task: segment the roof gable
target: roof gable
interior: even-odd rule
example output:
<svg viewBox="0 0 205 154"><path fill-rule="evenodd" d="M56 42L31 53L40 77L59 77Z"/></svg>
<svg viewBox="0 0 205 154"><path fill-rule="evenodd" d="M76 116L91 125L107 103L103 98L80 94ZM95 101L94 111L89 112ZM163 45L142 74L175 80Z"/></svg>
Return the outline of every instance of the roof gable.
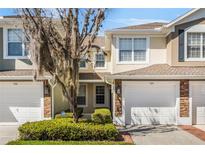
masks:
<svg viewBox="0 0 205 154"><path fill-rule="evenodd" d="M202 18L205 18L205 9L203 8L197 8L193 9L181 16L172 21L166 25L164 26L168 28L173 26L181 24L192 21Z"/></svg>

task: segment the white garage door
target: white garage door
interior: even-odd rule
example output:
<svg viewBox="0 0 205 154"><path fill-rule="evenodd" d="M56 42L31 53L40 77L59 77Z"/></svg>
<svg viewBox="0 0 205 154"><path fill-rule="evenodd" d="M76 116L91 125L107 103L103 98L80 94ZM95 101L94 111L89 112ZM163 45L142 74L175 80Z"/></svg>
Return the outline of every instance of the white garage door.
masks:
<svg viewBox="0 0 205 154"><path fill-rule="evenodd" d="M40 82L25 82L7 83L1 82L0 85L0 123L22 123L28 121L32 121L41 120L42 118L42 110L41 103L43 96L43 84Z"/></svg>
<svg viewBox="0 0 205 154"><path fill-rule="evenodd" d="M190 84L191 91L192 103L192 123L195 124L205 124L205 82L203 81L191 81Z"/></svg>
<svg viewBox="0 0 205 154"><path fill-rule="evenodd" d="M176 122L176 100L179 95L179 82L172 81L168 82L162 81L138 81L140 82L134 81L125 81L127 82L122 82L123 89L122 91L125 104L125 123L128 124L136 125L143 124L175 124Z"/></svg>

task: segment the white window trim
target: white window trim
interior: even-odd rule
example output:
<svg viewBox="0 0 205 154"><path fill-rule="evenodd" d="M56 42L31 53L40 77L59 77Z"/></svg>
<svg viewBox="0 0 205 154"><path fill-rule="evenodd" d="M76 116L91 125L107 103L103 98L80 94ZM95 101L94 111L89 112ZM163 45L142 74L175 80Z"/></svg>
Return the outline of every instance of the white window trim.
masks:
<svg viewBox="0 0 205 154"><path fill-rule="evenodd" d="M94 69L102 70L107 69L107 60L105 54L104 57L104 67L96 67L96 55L100 52L102 52L104 51L100 51L98 52L94 52ZM102 53L102 54L103 54L104 53Z"/></svg>
<svg viewBox="0 0 205 154"><path fill-rule="evenodd" d="M80 85L85 85L86 87L86 91L85 98L86 96L85 102L86 100L85 105L76 105L79 107L88 107L88 88L87 84L81 84L80 82Z"/></svg>
<svg viewBox="0 0 205 154"><path fill-rule="evenodd" d="M3 58L6 59L28 59L28 56L25 56L25 52L21 53L24 55L20 56L9 56L8 53L8 29L22 29L20 28L3 28ZM24 46L22 49L24 50Z"/></svg>
<svg viewBox="0 0 205 154"><path fill-rule="evenodd" d="M116 51L116 64L149 64L150 46L150 37L148 36L130 36L126 35L128 36L117 36L116 39L116 48L117 46ZM132 61L120 61L119 58L119 39L122 38L131 38L132 40ZM145 38L146 40L146 60L144 61L134 61L134 46L133 42L134 38Z"/></svg>
<svg viewBox="0 0 205 154"><path fill-rule="evenodd" d="M184 34L184 57L185 61L205 61L205 56L203 59L203 41L201 38L201 45L200 50L201 48L200 55L201 58L188 58L187 55L187 34L190 33L205 33L205 25L196 25L190 28L185 29ZM202 38L202 35L201 36Z"/></svg>
<svg viewBox="0 0 205 154"><path fill-rule="evenodd" d="M93 94L94 98L94 102L93 100L94 104L94 107L106 107L106 102L107 104L106 99L106 86L103 84L95 84L94 87L94 96ZM96 101L96 86L104 86L104 104L97 104Z"/></svg>

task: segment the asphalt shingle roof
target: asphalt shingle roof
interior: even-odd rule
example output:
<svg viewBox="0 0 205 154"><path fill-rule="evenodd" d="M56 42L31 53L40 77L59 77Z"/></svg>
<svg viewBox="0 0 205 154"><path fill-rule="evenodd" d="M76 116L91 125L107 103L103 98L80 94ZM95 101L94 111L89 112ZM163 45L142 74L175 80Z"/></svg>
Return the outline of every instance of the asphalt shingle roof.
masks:
<svg viewBox="0 0 205 154"><path fill-rule="evenodd" d="M152 22L154 23L150 23L137 25L130 26L118 28L116 29L152 29L159 28L168 23L156 22Z"/></svg>
<svg viewBox="0 0 205 154"><path fill-rule="evenodd" d="M33 78L33 70L6 70L4 71L0 71L0 78L2 77L10 79L11 76L14 80L16 76L17 77L24 77ZM104 73L80 73L79 75L79 79L82 80L103 80L105 75L109 75L111 73L106 72ZM44 78L49 76L49 75L47 72L46 74L45 72L45 77L40 77L38 78L41 79L45 79L47 78Z"/></svg>
<svg viewBox="0 0 205 154"><path fill-rule="evenodd" d="M183 75L181 76L188 75L195 75L193 76L200 75L198 76L203 75L204 77L205 73L205 66L171 66L167 64L156 64L143 68L129 71L113 74L114 75L131 75L129 76L136 75L171 75L169 76L176 75Z"/></svg>

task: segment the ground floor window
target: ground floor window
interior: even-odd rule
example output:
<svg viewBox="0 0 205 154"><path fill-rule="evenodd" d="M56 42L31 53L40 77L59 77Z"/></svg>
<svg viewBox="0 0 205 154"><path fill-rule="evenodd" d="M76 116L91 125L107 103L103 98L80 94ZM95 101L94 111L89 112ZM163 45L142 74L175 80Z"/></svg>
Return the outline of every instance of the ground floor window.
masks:
<svg viewBox="0 0 205 154"><path fill-rule="evenodd" d="M96 86L96 104L104 104L105 102L105 86Z"/></svg>
<svg viewBox="0 0 205 154"><path fill-rule="evenodd" d="M79 106L85 106L86 104L86 85L80 85L79 87L79 91L77 99L77 102Z"/></svg>

